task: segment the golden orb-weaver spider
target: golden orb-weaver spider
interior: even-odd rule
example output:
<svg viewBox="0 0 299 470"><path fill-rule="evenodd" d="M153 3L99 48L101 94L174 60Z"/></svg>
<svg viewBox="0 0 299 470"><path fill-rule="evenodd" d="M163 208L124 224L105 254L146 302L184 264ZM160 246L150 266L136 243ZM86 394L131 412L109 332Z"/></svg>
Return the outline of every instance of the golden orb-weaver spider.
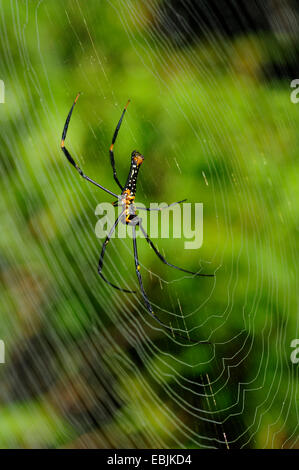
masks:
<svg viewBox="0 0 299 470"><path fill-rule="evenodd" d="M142 224L142 220L136 213L136 209L147 210L146 211L167 209L172 206L186 201L186 199L176 202L162 208L147 208L135 207L134 203L138 173L145 157L139 152L134 150L131 155L131 164L127 180L125 186L122 186L117 176L113 149L124 116L130 100L126 104L115 130L109 152L114 178L121 190L120 196L104 187L87 176L76 163L65 146L65 140L69 124L74 107L81 93L78 93L67 117L62 135L61 148L68 160L76 169L83 178L100 188L117 199L113 204L122 207L121 213L115 221L102 246L98 267L98 272L102 279L111 286L121 291L131 293L136 293L136 291L122 288L108 281L102 273L104 256L106 248L119 222L132 226L133 236L133 243L135 266L136 273L142 296L148 313L163 327L176 333L181 337L197 343L210 343L207 341L195 341L181 334L183 330L171 328L159 319L154 313L150 302L145 292L140 271L140 266L138 257L136 237L136 226L139 227L145 238L148 243L162 262L167 265L186 273L204 277L213 277L215 274L205 274L193 272L179 267L167 261L161 254L155 246L144 229Z"/></svg>

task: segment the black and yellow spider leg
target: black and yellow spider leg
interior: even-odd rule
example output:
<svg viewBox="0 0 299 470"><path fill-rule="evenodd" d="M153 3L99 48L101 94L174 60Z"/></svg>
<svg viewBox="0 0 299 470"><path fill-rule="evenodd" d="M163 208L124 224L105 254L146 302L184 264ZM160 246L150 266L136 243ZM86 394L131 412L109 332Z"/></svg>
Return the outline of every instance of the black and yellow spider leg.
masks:
<svg viewBox="0 0 299 470"><path fill-rule="evenodd" d="M201 344L212 344L207 341L198 341L184 335L180 332L185 330L174 328L169 326L159 319L153 311L152 307L148 298L145 292L140 271L140 266L138 256L136 236L136 225L140 225L140 218L138 223L136 220L132 226L133 235L132 233L133 240L134 256L135 264L135 268L139 284L142 296L149 314L162 326L168 330L174 333L180 337L194 343Z"/></svg>
<svg viewBox="0 0 299 470"><path fill-rule="evenodd" d="M159 211L167 209L175 205L180 204L186 201L187 201L187 199L183 199L185 200L178 201L170 204L164 207L158 208L154 208L142 207L136 206L136 209L140 210L153 211Z"/></svg>
<svg viewBox="0 0 299 470"><path fill-rule="evenodd" d="M117 286L106 279L102 272L104 256L106 248L120 220L124 213L124 210L115 221L113 225L102 246L102 248L98 266L98 273L103 280L108 284L118 290L129 293L136 293L136 291L123 288Z"/></svg>
<svg viewBox="0 0 299 470"><path fill-rule="evenodd" d="M74 160L65 146L65 140L69 124L74 107L80 95L80 93L78 93L74 102L67 117L63 131L62 136L61 144L61 148L68 160L76 169L83 178L95 185L109 194L117 198L118 198L118 195L112 192L93 180L83 173L83 172L80 167L76 164Z"/></svg>
<svg viewBox="0 0 299 470"><path fill-rule="evenodd" d="M161 254L155 246L144 229L141 223L139 223L139 226L142 232L146 239L146 240L159 258L163 263L169 266L186 273L191 274L198 276L205 277L214 277L214 274L205 274L193 272L179 267L168 262Z"/></svg>
<svg viewBox="0 0 299 470"><path fill-rule="evenodd" d="M110 158L111 163L113 171L113 175L116 182L120 188L122 191L123 189L123 187L119 181L117 175L115 165L114 153L113 150L114 146L120 127L125 113L130 102L130 100L129 99L123 111L119 121L114 132L111 145L109 150Z"/></svg>

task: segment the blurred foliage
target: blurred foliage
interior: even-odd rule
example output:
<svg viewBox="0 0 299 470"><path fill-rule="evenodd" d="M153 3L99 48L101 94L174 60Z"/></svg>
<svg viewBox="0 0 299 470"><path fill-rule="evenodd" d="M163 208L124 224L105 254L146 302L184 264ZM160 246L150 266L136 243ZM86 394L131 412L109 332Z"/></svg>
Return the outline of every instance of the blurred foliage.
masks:
<svg viewBox="0 0 299 470"><path fill-rule="evenodd" d="M6 364L0 367L1 393L0 447L225 447L223 432L233 447L298 447L298 367L290 362L290 341L298 335L297 275L299 111L290 99L290 82L270 73L284 56L294 63L295 37L284 34L283 42L270 28L238 31L237 35L221 37L203 30L196 40L179 47L157 25L163 2L107 2L47 1L1 2L0 77L6 85L5 104L0 104L1 166L1 319L0 336L6 344ZM132 100L115 148L119 178L125 181L130 152L137 147L146 157L139 176L138 199L142 202L187 200L204 203L204 244L199 250L184 250L184 240L157 240L158 247L176 264L217 274L215 280L186 278L161 264L143 239L138 242L145 287L161 319L192 330L193 337L210 340L215 346L179 345L148 317L139 295L133 297L110 289L96 274L101 242L94 235L96 203L112 199L79 178L58 148L64 121L77 91L83 92L74 112L67 139L69 148L88 176L116 192L108 155L112 134L128 96ZM118 283L136 286L131 242L114 239L106 254L106 276ZM186 322L172 321L166 310L180 314L180 305Z"/></svg>

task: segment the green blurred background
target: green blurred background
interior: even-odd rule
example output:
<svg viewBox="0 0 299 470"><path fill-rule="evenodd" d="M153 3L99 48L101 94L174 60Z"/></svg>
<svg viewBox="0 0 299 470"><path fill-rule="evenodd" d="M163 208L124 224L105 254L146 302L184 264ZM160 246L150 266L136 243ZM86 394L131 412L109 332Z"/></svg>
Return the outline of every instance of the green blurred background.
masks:
<svg viewBox="0 0 299 470"><path fill-rule="evenodd" d="M93 0L0 1L0 78L5 82L5 103L0 105L1 127L1 310L0 337L5 343L5 364L0 364L0 447L201 448L281 448L298 447L298 364L291 364L291 340L299 337L297 288L299 107L290 100L290 81L298 77L298 17L293 1L257 2L211 1L112 1ZM190 329L194 338L211 340L212 345L195 345L173 338L149 317L139 294L131 295L118 292L102 282L96 271L102 241L95 237L96 205L111 198L79 177L60 151L60 139L65 119L77 91L83 92L74 112L67 139L69 148L85 173L113 191L118 191L112 176L108 151L115 126L128 97L131 101L115 149L119 179L126 180L131 151L136 148L146 156L139 176L138 201L145 203L184 199L204 204L204 244L199 250L184 250L184 239L155 240L170 261L190 269L216 273L215 279L187 278L162 264L143 239L138 242L144 285L159 317L172 326ZM107 277L115 282L137 287L131 242L115 239L108 248L104 268Z"/></svg>

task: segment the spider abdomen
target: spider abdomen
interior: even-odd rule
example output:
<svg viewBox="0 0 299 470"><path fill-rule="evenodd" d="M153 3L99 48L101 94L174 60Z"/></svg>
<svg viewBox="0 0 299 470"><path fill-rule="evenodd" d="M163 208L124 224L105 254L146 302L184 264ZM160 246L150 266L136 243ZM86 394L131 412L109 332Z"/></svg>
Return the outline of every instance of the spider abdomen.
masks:
<svg viewBox="0 0 299 470"><path fill-rule="evenodd" d="M133 151L131 157L131 164L129 174L122 194L124 194L128 191L130 191L131 196L135 196L136 191L136 187L139 170L144 158L139 152L135 151Z"/></svg>
<svg viewBox="0 0 299 470"><path fill-rule="evenodd" d="M136 164L132 164L130 170L127 180L124 190L124 191L129 190L131 194L131 195L135 195L136 191L137 178L138 176L139 168Z"/></svg>

